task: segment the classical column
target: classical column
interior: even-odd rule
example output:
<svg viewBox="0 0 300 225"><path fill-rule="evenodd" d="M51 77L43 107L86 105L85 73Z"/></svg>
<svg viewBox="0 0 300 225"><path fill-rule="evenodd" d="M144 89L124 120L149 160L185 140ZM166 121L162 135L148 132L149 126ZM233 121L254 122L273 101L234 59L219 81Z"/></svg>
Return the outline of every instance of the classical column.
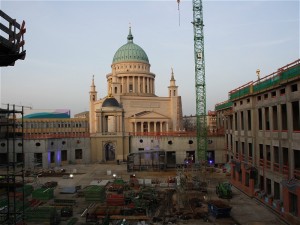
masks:
<svg viewBox="0 0 300 225"><path fill-rule="evenodd" d="M145 81L145 77L143 77L143 93L146 93L146 88Z"/></svg>
<svg viewBox="0 0 300 225"><path fill-rule="evenodd" d="M127 92L128 94L130 89L129 88L129 82L130 84L129 79L131 77L127 76Z"/></svg>
<svg viewBox="0 0 300 225"><path fill-rule="evenodd" d="M100 124L99 118L99 114L96 113L96 119L95 124L96 128L95 126L95 131L96 133L99 132Z"/></svg>
<svg viewBox="0 0 300 225"><path fill-rule="evenodd" d="M98 130L101 134L103 132L102 125L103 127L102 113L100 113L98 121L98 126L99 128Z"/></svg>
<svg viewBox="0 0 300 225"><path fill-rule="evenodd" d="M150 132L150 122L148 122L147 125L148 126L147 131Z"/></svg>
<svg viewBox="0 0 300 225"><path fill-rule="evenodd" d="M160 132L163 132L163 122L160 121Z"/></svg>
<svg viewBox="0 0 300 225"><path fill-rule="evenodd" d="M117 116L114 116L113 119L114 120L113 123L114 121L113 125L114 129L113 132L117 132L117 127L118 125L117 120Z"/></svg>
<svg viewBox="0 0 300 225"><path fill-rule="evenodd" d="M147 93L151 92L149 91L150 89L149 78L147 78Z"/></svg>
<svg viewBox="0 0 300 225"><path fill-rule="evenodd" d="M121 80L121 86L122 84L121 89L121 93L124 93L124 87L125 89L124 81L124 77L122 77Z"/></svg>
<svg viewBox="0 0 300 225"><path fill-rule="evenodd" d="M157 122L155 120L154 125L154 132L156 132L156 124Z"/></svg>
<svg viewBox="0 0 300 225"><path fill-rule="evenodd" d="M138 93L140 93L141 92L140 87L140 76L138 76Z"/></svg>
<svg viewBox="0 0 300 225"><path fill-rule="evenodd" d="M155 94L155 85L154 78L152 79L153 85L153 94Z"/></svg>
<svg viewBox="0 0 300 225"><path fill-rule="evenodd" d="M166 120L166 132L169 132L168 126L168 122Z"/></svg>
<svg viewBox="0 0 300 225"><path fill-rule="evenodd" d="M134 131L132 132L136 133L137 131L137 122L134 122Z"/></svg>
<svg viewBox="0 0 300 225"><path fill-rule="evenodd" d="M136 79L134 75L132 78L133 88L132 93L136 93L136 87L135 83Z"/></svg>

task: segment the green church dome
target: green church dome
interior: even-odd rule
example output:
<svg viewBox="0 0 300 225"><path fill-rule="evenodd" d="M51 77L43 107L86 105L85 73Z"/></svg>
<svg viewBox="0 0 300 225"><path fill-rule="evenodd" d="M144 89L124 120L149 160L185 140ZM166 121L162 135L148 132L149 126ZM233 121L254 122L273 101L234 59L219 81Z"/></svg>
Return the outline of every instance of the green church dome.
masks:
<svg viewBox="0 0 300 225"><path fill-rule="evenodd" d="M113 59L113 63L117 63L125 61L139 61L147 63L149 63L148 57L144 50L139 46L138 45L133 43L133 37L131 33L131 28L129 28L129 33L127 38L128 42L124 45L119 48L115 54Z"/></svg>

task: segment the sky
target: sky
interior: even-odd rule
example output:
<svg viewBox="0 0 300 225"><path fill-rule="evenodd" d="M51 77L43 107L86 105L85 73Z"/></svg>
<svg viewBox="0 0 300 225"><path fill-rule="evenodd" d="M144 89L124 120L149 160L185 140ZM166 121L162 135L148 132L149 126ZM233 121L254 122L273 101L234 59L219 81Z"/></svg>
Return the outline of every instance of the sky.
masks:
<svg viewBox="0 0 300 225"><path fill-rule="evenodd" d="M33 107L34 110L47 109L71 109L71 115L89 110L89 94L91 82L94 74L98 98L104 98L107 94L106 75L111 72L112 59L117 49L126 43L130 23L135 43L142 47L148 56L151 66L151 72L156 74L155 85L157 96L167 97L172 67L183 105L183 115L196 115L195 82L194 42L192 1L181 1L179 11L176 0L160 1L100 1L12 1L0 0L0 9L20 23L25 19L26 25L25 42L26 56L25 60L18 60L13 67L2 67L0 76L1 82L1 104L13 104ZM228 99L229 91L257 79L256 70L260 69L262 77L274 72L279 68L298 59L300 50L299 43L299 15L300 9L299 0L289 1L259 1L224 1L203 0L205 74L207 110L214 110L215 105Z"/></svg>

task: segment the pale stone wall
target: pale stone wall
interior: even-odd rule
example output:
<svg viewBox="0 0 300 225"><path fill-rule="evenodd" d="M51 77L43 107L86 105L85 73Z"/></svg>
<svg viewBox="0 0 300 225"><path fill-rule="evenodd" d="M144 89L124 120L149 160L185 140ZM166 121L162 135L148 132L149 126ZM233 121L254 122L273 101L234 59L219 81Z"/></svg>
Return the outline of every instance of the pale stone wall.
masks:
<svg viewBox="0 0 300 225"><path fill-rule="evenodd" d="M197 137L186 137L164 136L159 137L155 136L137 136L135 137L131 137L131 153L135 153L143 149L144 151L159 150L163 150L167 152L174 151L176 154L176 163L179 164L183 163L187 153L191 151L195 151L195 155L197 155L196 150ZM207 138L212 141L208 145L208 151L214 151L215 155L215 164L222 164L227 162L224 156L224 136L212 136Z"/></svg>

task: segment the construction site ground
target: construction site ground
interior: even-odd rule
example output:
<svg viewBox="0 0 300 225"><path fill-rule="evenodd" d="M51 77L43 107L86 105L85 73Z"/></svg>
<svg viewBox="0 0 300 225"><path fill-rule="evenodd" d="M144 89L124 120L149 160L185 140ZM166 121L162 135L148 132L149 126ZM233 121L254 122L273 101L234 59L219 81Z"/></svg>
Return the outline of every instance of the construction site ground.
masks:
<svg viewBox="0 0 300 225"><path fill-rule="evenodd" d="M196 175L201 177L201 180L205 180L207 184L207 193L201 193L190 190L182 190L178 193L176 198L203 198L202 210L207 212L207 204L204 203L211 200L221 200L216 196L215 188L218 183L229 180L228 176L220 170L211 170L204 173L196 170L178 169L169 169L165 171L160 171L156 172L150 171L143 171L127 172L127 164L88 164L84 165L78 164L55 168L57 170L64 169L67 174L73 174L73 179L65 175L64 176L34 177L26 177L26 182L33 185L36 188L48 182L58 182L54 192L55 198L62 199L75 199L77 204L73 206L73 218L75 217L77 221L75 224L97 224L95 223L87 223L85 213L89 207L95 207L95 205L85 201L85 199L78 197L78 193L62 194L61 190L70 187L75 187L84 188L93 183L108 180L112 181L114 179L113 175L128 182L133 172L138 179L151 179L152 183L161 183L166 185L160 185L160 188L171 189L175 186L170 187L168 183L169 180L181 174L187 177ZM178 218L174 221L170 220L164 224L192 224L199 225L203 224L226 225L281 225L286 224L279 215L272 210L255 199L249 197L236 188L232 187L233 195L232 199L222 199L223 202L231 207L230 217L222 218L216 218L211 215L200 219L186 218ZM163 221L153 221L153 218L146 218L142 216L135 218L142 224L163 224ZM65 225L71 223L69 218L62 218L60 224ZM116 221L122 219L122 216L115 216L111 218L116 220L109 223L111 224L117 224ZM190 207L181 206L181 209L188 212ZM167 211L166 207L171 207L169 204L161 206ZM167 216L172 217L172 215Z"/></svg>

